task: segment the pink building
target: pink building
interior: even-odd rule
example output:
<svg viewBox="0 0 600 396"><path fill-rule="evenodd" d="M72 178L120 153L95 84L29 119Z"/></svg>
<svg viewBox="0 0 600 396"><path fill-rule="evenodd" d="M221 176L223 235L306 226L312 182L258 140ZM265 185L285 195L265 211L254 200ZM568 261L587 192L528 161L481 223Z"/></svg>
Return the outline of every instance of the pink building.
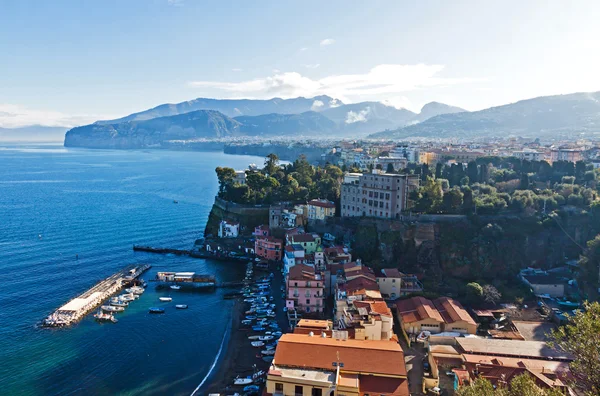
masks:
<svg viewBox="0 0 600 396"><path fill-rule="evenodd" d="M316 273L314 267L304 264L298 264L290 268L287 281L287 295L286 306L290 309L295 309L302 312L323 312L324 306L323 302L324 298L324 280L321 273Z"/></svg>
<svg viewBox="0 0 600 396"><path fill-rule="evenodd" d="M255 228L253 234L254 235L258 237L261 236L261 237L265 237L270 236L270 230L269 226L265 225L260 225L256 227Z"/></svg>
<svg viewBox="0 0 600 396"><path fill-rule="evenodd" d="M282 260L283 241L274 237L270 236L257 236L255 242L255 252L256 256L269 260L278 261Z"/></svg>

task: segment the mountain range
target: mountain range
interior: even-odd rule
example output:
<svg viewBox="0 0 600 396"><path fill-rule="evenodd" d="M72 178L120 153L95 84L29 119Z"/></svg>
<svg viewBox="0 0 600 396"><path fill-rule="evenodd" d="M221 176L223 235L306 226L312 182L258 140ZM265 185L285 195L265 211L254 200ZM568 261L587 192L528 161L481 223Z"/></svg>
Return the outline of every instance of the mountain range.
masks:
<svg viewBox="0 0 600 396"><path fill-rule="evenodd" d="M592 93L579 93L541 97L519 101L515 103L490 108L479 111L440 114L429 118L419 123L369 135L368 138L402 139L413 137L440 138L474 138L507 136L514 135L524 137L554 138L571 137L583 133L600 133L600 91Z"/></svg>

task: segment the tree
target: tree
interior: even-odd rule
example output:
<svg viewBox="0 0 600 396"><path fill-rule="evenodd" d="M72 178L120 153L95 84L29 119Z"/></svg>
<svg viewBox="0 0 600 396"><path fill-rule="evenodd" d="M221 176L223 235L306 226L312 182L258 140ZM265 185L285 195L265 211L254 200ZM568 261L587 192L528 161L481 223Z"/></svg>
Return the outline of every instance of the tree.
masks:
<svg viewBox="0 0 600 396"><path fill-rule="evenodd" d="M599 279L600 257L600 234L593 239L587 242L587 247L579 262L580 270L580 277L583 282L589 285L593 288L598 289L600 286Z"/></svg>
<svg viewBox="0 0 600 396"><path fill-rule="evenodd" d="M490 381L483 377L479 377L474 380L471 385L465 385L460 387L454 394L457 396L541 396L565 396L560 390L555 388L542 388L538 386L532 377L529 374L526 373L513 377L510 383L510 387L503 386L498 382L496 389Z"/></svg>
<svg viewBox="0 0 600 396"><path fill-rule="evenodd" d="M454 187L447 192L443 195L443 208L445 212L452 213L457 213L461 210L463 202L463 194L458 187Z"/></svg>
<svg viewBox="0 0 600 396"><path fill-rule="evenodd" d="M276 173L279 169L279 158L276 154L272 153L268 155L267 156L264 164L265 166L263 170L265 174L271 176Z"/></svg>
<svg viewBox="0 0 600 396"><path fill-rule="evenodd" d="M218 179L219 185L219 193L223 194L227 191L227 186L233 184L236 174L234 169L229 167L217 167L215 170Z"/></svg>
<svg viewBox="0 0 600 396"><path fill-rule="evenodd" d="M389 173L394 173L394 167L392 163L388 163L387 166L386 172Z"/></svg>
<svg viewBox="0 0 600 396"><path fill-rule="evenodd" d="M467 176L469 177L469 181L473 183L478 181L479 179L478 164L474 161L470 161L467 165Z"/></svg>
<svg viewBox="0 0 600 396"><path fill-rule="evenodd" d="M457 396L482 396L493 395L495 391L493 385L486 379L481 377L474 380L472 384L463 386L458 389L453 393Z"/></svg>
<svg viewBox="0 0 600 396"><path fill-rule="evenodd" d="M521 176L519 189L521 190L525 190L529 189L530 184L529 175L528 173L523 173Z"/></svg>
<svg viewBox="0 0 600 396"><path fill-rule="evenodd" d="M488 284L488 285L483 286L482 290L482 294L483 298L486 302L491 303L495 305L500 299L501 297L501 293L493 286Z"/></svg>
<svg viewBox="0 0 600 396"><path fill-rule="evenodd" d="M438 162L437 164L436 162L435 178L437 179L442 178L443 170L444 165L440 162Z"/></svg>
<svg viewBox="0 0 600 396"><path fill-rule="evenodd" d="M571 385L572 386L587 395L596 395L600 394L600 303L596 302L584 302L584 310L577 311L574 316L570 316L567 324L552 331L550 345L554 348L572 355L574 359L570 364L570 371L575 379Z"/></svg>
<svg viewBox="0 0 600 396"><path fill-rule="evenodd" d="M472 302L476 302L480 300L483 294L483 289L482 287L479 283L473 282L466 284L466 290L467 298Z"/></svg>

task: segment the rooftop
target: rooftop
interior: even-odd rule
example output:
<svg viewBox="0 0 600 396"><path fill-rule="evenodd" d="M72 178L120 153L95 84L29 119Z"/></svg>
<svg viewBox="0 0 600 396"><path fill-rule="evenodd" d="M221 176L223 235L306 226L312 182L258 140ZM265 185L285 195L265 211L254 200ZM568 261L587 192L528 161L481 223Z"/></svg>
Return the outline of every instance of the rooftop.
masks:
<svg viewBox="0 0 600 396"><path fill-rule="evenodd" d="M456 339L457 344L465 353L491 355L510 357L524 357L541 359L570 361L572 358L563 352L552 349L545 342L537 341L523 341L496 339L488 339L469 337L464 338L460 337Z"/></svg>
<svg viewBox="0 0 600 396"><path fill-rule="evenodd" d="M327 208L335 208L335 204L333 202L325 200L315 200L317 199L309 201L307 205L320 207Z"/></svg>
<svg viewBox="0 0 600 396"><path fill-rule="evenodd" d="M447 297L441 297L433 301L433 303L446 323L455 323L453 322L463 321L472 325L476 325L476 323L468 313L458 301Z"/></svg>
<svg viewBox="0 0 600 396"><path fill-rule="evenodd" d="M411 323L429 319L433 319L439 322L444 322L444 320L434 305L432 301L422 297L418 296L403 300L397 300L396 303L397 311L400 316L403 323Z"/></svg>
<svg viewBox="0 0 600 396"><path fill-rule="evenodd" d="M372 313L392 317L392 313L386 303L382 301L354 301L353 304L356 309L362 308L366 308L367 313L371 314Z"/></svg>

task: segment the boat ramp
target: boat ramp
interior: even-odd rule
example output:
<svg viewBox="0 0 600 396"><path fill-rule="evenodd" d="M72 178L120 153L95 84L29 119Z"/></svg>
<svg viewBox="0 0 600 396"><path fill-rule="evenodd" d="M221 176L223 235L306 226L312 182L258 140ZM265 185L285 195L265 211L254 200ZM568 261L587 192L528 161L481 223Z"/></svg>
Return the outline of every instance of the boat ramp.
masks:
<svg viewBox="0 0 600 396"><path fill-rule="evenodd" d="M88 313L100 305L105 300L125 287L131 284L143 273L151 267L148 263L143 265L131 265L105 279L59 308L42 321L42 325L48 327L59 327L68 326L75 323L80 320Z"/></svg>

